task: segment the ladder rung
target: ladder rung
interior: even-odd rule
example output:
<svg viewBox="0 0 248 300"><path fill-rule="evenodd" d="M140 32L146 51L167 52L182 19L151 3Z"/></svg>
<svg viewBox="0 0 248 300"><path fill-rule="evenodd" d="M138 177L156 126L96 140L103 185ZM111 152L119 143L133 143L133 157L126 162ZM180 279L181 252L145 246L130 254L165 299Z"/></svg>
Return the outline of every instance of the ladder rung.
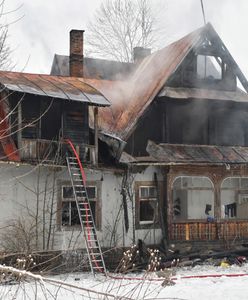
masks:
<svg viewBox="0 0 248 300"><path fill-rule="evenodd" d="M95 247L90 247L91 250L96 250L100 251L99 246ZM94 255L101 255L101 253L95 253L93 252Z"/></svg>
<svg viewBox="0 0 248 300"><path fill-rule="evenodd" d="M92 262L102 262L102 260L100 259L98 260L92 260Z"/></svg>
<svg viewBox="0 0 248 300"><path fill-rule="evenodd" d="M93 269L104 269L104 267L102 266L92 266Z"/></svg>

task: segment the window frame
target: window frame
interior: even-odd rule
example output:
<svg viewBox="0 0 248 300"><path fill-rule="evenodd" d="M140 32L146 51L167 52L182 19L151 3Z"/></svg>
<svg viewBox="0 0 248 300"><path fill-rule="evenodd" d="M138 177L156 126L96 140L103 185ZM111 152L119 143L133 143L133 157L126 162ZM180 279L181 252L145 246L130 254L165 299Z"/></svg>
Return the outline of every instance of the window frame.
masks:
<svg viewBox="0 0 248 300"><path fill-rule="evenodd" d="M158 181L158 190L154 181L136 181L134 186L135 192L135 229L143 229L160 228L159 225L159 206L161 206L161 202L163 197L162 188L162 183ZM140 221L140 202L143 201L155 201L156 203L154 220L152 221ZM157 189L157 193L156 197L145 197L141 197L141 188L151 188L154 187ZM166 213L165 210L164 213Z"/></svg>
<svg viewBox="0 0 248 300"><path fill-rule="evenodd" d="M211 204L212 217L216 218L216 211L217 207L215 201L215 189L214 184L210 177L209 177L205 175L178 175L173 179L171 187L171 195L172 215L172 223L189 222L199 221L201 222L205 220L207 220L207 215L206 218L182 218L176 216L178 215L175 215L174 204L175 206L174 199L174 190L187 191L212 191L213 201ZM193 183L194 178L198 179L202 178L207 179L210 184L209 186L201 186L195 185L195 187ZM192 184L188 186L188 185L183 186L183 178L191 179L192 183ZM181 186L174 185L179 178L181 180L180 185Z"/></svg>
<svg viewBox="0 0 248 300"><path fill-rule="evenodd" d="M223 61L221 57L213 54L204 54L198 53L196 56L196 75L198 80L202 80L205 81L210 79L211 77L213 81L217 82L221 82L223 79ZM214 68L215 68L219 76L217 77L214 76L214 74L209 72L210 71L209 68L212 63L213 67ZM204 65L206 61L205 72L205 74L201 74L202 72L201 67L203 63ZM220 60L221 65L219 65L218 60ZM211 62L211 64L208 64L208 62Z"/></svg>
<svg viewBox="0 0 248 300"><path fill-rule="evenodd" d="M220 190L220 203L221 209L224 204L222 202L222 191L227 191L229 190L234 192L234 200L236 201L230 204L236 204L236 215L232 217L231 215L230 217L225 214L223 215L221 212L221 220L230 221L232 221L237 220L235 221L247 220L248 218L243 218L237 217L238 209L238 205L241 205L248 202L246 201L248 200L244 201L243 202L241 198L245 196L247 199L248 195L248 186L244 187L242 187L242 179L247 179L248 181L248 176L227 176L221 181ZM230 179L238 179L239 186L233 186L223 187L223 183ZM224 205L227 206L228 204Z"/></svg>
<svg viewBox="0 0 248 300"><path fill-rule="evenodd" d="M70 197L63 199L63 188L66 187L71 187L71 182L67 180L66 181L58 180L57 187L58 185L58 191L57 212L57 224L58 230L70 230L81 229L79 224L75 225L63 225L62 222L62 217L63 203L68 203L75 202L75 201L74 197L70 198ZM100 231L101 230L102 220L101 213L102 209L101 204L101 182L99 181L88 181L86 186L87 188L91 187L95 187L96 197L88 200L96 202L95 203L95 223L96 229Z"/></svg>

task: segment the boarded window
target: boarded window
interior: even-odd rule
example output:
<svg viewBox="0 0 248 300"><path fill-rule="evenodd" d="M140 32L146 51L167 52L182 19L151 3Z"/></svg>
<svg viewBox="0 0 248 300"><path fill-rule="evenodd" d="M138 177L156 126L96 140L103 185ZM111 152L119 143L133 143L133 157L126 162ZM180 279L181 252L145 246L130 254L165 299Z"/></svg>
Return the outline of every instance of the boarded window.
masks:
<svg viewBox="0 0 248 300"><path fill-rule="evenodd" d="M35 139L40 138L40 113L41 115L40 106L40 100L33 97L29 95L30 96L26 96L24 101L23 101L21 105L22 107L22 137L24 138Z"/></svg>
<svg viewBox="0 0 248 300"><path fill-rule="evenodd" d="M221 218L226 219L234 218L237 219L248 219L248 177L230 177L223 180L221 187Z"/></svg>
<svg viewBox="0 0 248 300"><path fill-rule="evenodd" d="M176 178L173 184L173 210L174 220L204 219L211 220L214 216L214 192L212 183L209 178L205 177L187 176L182 176L177 178Z"/></svg>

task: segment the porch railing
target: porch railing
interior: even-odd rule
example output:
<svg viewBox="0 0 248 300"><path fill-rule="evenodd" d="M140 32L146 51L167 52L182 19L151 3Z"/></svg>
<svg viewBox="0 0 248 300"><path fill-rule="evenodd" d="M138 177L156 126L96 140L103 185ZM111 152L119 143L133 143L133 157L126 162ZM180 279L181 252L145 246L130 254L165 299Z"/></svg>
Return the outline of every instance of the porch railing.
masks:
<svg viewBox="0 0 248 300"><path fill-rule="evenodd" d="M225 240L244 239L248 239L248 220L231 220L229 221L211 222L195 221L175 223L171 224L169 232L170 232L170 240L187 241L200 241L209 240L207 241L224 239Z"/></svg>

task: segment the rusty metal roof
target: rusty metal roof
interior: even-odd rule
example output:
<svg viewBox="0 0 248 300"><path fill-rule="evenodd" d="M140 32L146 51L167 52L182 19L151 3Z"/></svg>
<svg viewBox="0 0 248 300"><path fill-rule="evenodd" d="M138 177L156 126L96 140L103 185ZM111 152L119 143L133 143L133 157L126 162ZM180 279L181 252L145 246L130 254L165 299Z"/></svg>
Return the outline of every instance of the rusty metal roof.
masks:
<svg viewBox="0 0 248 300"><path fill-rule="evenodd" d="M108 106L110 105L110 103L101 92L99 92L96 88L85 82L82 78L70 77L66 77L45 75L35 74L30 74L18 72L12 72L0 71L0 83L4 89L18 92L50 97L63 99L76 101L88 103L89 105Z"/></svg>
<svg viewBox="0 0 248 300"><path fill-rule="evenodd" d="M148 159L149 161L151 157L153 161L161 162L169 164L193 164L197 163L220 164L233 164L248 163L248 147L232 146L220 146L198 145L194 145L162 144L157 144L149 140L147 146L147 151L150 156Z"/></svg>
<svg viewBox="0 0 248 300"><path fill-rule="evenodd" d="M99 124L101 130L117 136L123 140L126 141L133 131L139 119L144 113L155 98L166 84L167 80L177 69L188 53L203 40L205 33L209 32L216 37L218 36L211 24L207 25L189 34L183 38L156 52L144 59L129 78L125 81L111 83L107 81L99 80L84 80L99 89L110 101L112 106L100 110L99 117ZM244 84L244 76L233 59L233 64L237 73ZM222 100L226 95L216 95ZM238 97L244 99L244 95L239 94ZM228 94L228 99L234 95Z"/></svg>
<svg viewBox="0 0 248 300"><path fill-rule="evenodd" d="M135 126L140 116L142 115L158 93L163 87L170 76L177 68L190 50L201 38L201 32L206 28L204 27L199 29L179 40L145 58L136 69L132 75L125 81L119 82L115 82L111 85L108 81L85 79L85 81L98 88L111 102L111 107L103 109L102 108L99 114L100 127L104 133L105 132L115 135L124 140L127 140Z"/></svg>

